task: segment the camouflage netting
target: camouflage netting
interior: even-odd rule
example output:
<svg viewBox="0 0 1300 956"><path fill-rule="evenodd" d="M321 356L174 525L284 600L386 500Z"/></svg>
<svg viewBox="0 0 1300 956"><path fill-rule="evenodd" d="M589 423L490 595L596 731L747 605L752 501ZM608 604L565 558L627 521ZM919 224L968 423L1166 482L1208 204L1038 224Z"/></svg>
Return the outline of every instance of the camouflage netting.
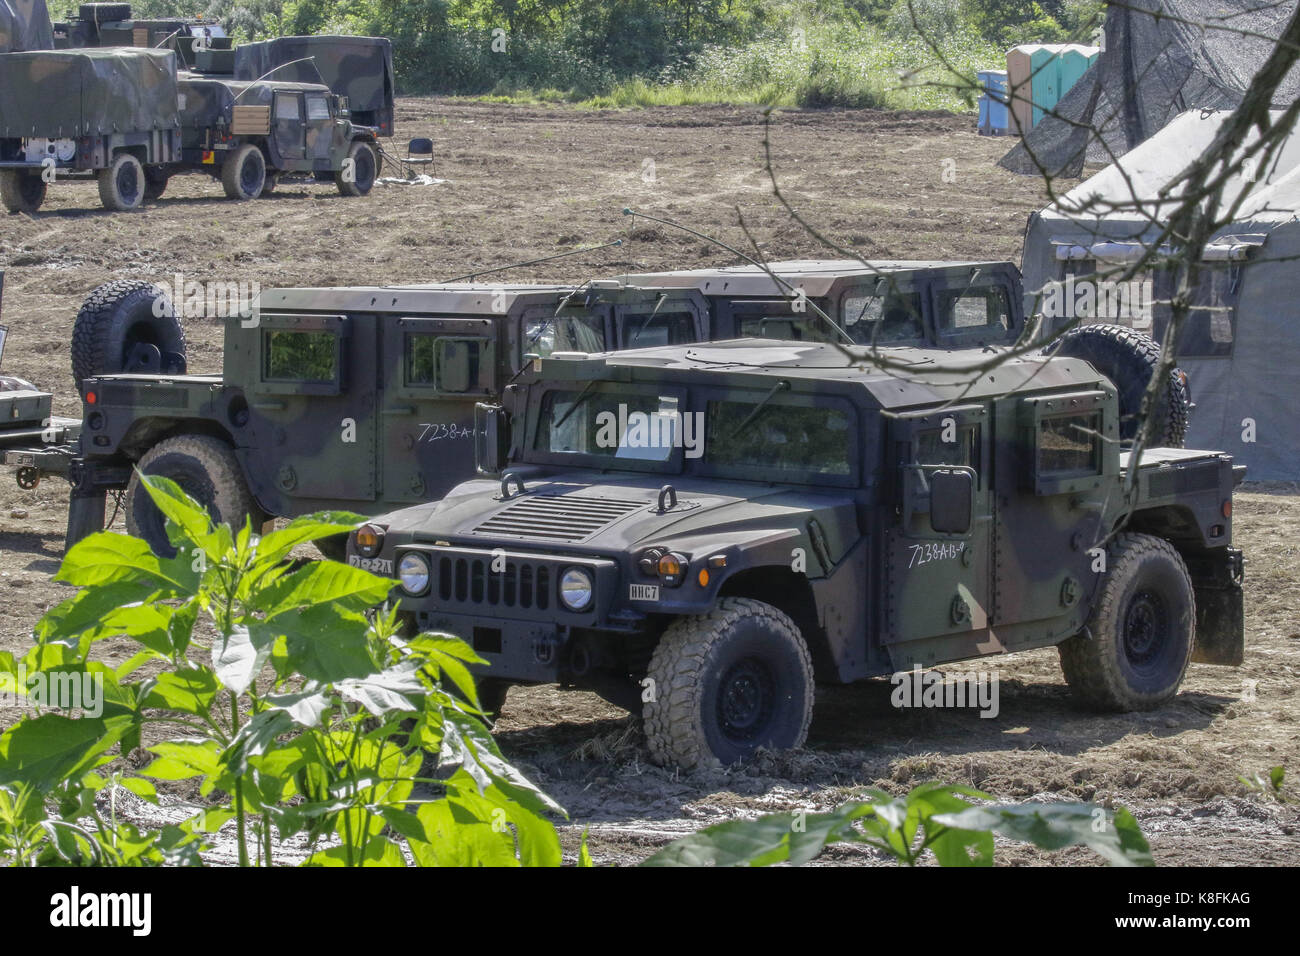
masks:
<svg viewBox="0 0 1300 956"><path fill-rule="evenodd" d="M122 48L11 53L0 58L0 137L37 136L57 138L178 128L176 58L171 51Z"/></svg>
<svg viewBox="0 0 1300 956"><path fill-rule="evenodd" d="M1133 149L1187 109L1233 109L1275 44L1264 37L1278 38L1295 11L1296 0L1130 0L1125 5L1110 7L1105 26L1105 46L1098 60L1056 106L1057 116L1048 116L999 161L1001 166L1018 173L1080 177L1085 163L1106 164ZM1278 89L1273 105L1286 106L1300 94L1300 73L1293 71Z"/></svg>
<svg viewBox="0 0 1300 956"><path fill-rule="evenodd" d="M52 23L45 0L0 0L0 53L21 52L54 49L54 43Z"/></svg>
<svg viewBox="0 0 1300 956"><path fill-rule="evenodd" d="M342 36L304 36L281 38L239 45L235 53L235 78L242 80L255 80L274 70L273 78L283 82L324 83L336 94L347 96L355 118L364 123L368 122L364 114L392 109L394 86L391 42L385 38Z"/></svg>

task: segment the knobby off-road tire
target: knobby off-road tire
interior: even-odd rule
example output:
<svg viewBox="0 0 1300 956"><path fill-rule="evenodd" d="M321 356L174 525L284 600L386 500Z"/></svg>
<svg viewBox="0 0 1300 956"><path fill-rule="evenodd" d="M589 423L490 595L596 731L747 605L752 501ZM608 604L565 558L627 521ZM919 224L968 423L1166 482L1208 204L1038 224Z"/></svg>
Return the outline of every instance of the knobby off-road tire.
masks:
<svg viewBox="0 0 1300 956"><path fill-rule="evenodd" d="M732 764L752 756L758 748L785 749L801 747L807 736L815 694L812 660L807 646L793 620L773 606L753 599L728 597L707 614L681 618L668 627L654 650L648 672L654 692L642 711L650 755L656 763L690 769Z"/></svg>
<svg viewBox="0 0 1300 956"><path fill-rule="evenodd" d="M265 159L260 149L255 145L245 143L223 164L221 174L222 184L227 197L239 201L251 200L260 196L263 190L267 174Z"/></svg>
<svg viewBox="0 0 1300 956"><path fill-rule="evenodd" d="M156 554L165 557L174 556L175 550L167 537L164 517L154 504L139 478L138 472L171 478L188 494L205 506L215 522L228 524L233 531L238 531L251 514L254 529L260 527L262 519L232 448L220 439L201 435L182 435L163 440L148 451L140 460L128 483L125 495L125 520L128 533L145 540Z"/></svg>
<svg viewBox="0 0 1300 956"><path fill-rule="evenodd" d="M0 201L9 213L35 213L43 203L46 196L47 184L40 174L21 170L0 170Z"/></svg>
<svg viewBox="0 0 1300 956"><path fill-rule="evenodd" d="M477 690L480 703L493 722L497 721L505 704L508 692L512 684L500 679L484 678L478 681Z"/></svg>
<svg viewBox="0 0 1300 956"><path fill-rule="evenodd" d="M346 180L343 168L335 175L335 182L341 195L351 197L365 196L371 191L378 174L378 157L372 146L364 141L354 141L350 148L347 157L351 161L352 175L351 181Z"/></svg>
<svg viewBox="0 0 1300 956"><path fill-rule="evenodd" d="M113 159L110 165L97 174L99 196L105 209L116 211L130 211L138 209L143 205L147 183L143 164L131 153L119 153Z"/></svg>
<svg viewBox="0 0 1300 956"><path fill-rule="evenodd" d="M1193 652L1196 613L1193 586L1185 563L1171 544L1161 538L1143 534L1119 534L1107 548L1107 570L1087 625L1088 630L1057 645L1064 675L1074 694L1085 704L1099 709L1117 711L1148 710L1161 706L1176 695Z"/></svg>
<svg viewBox="0 0 1300 956"><path fill-rule="evenodd" d="M1145 391L1160 362L1160 347L1150 336L1127 327L1114 324L1093 324L1072 329L1048 350L1056 356L1080 358L1090 363L1114 385L1118 391L1120 418L1120 438L1127 441L1135 438L1139 430L1141 407ZM1151 413L1155 421L1154 445L1160 447L1183 447L1189 416L1189 403L1184 377L1178 369L1172 369Z"/></svg>
<svg viewBox="0 0 1300 956"><path fill-rule="evenodd" d="M139 280L114 280L97 287L83 303L75 319L71 343L72 370L78 386L85 378L127 371L128 361L138 345L148 345L158 349L158 372L165 374L183 374L185 370L185 336L168 296L161 287Z"/></svg>

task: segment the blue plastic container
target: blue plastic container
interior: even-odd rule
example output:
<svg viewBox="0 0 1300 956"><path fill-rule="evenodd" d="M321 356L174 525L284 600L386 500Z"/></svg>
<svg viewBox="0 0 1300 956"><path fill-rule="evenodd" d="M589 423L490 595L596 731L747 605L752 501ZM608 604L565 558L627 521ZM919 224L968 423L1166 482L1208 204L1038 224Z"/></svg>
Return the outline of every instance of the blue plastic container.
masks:
<svg viewBox="0 0 1300 956"><path fill-rule="evenodd" d="M985 92L979 99L979 132L983 135L1005 135L1009 130L1009 112L1007 102L1007 72L1003 70L986 70L977 73L978 81Z"/></svg>

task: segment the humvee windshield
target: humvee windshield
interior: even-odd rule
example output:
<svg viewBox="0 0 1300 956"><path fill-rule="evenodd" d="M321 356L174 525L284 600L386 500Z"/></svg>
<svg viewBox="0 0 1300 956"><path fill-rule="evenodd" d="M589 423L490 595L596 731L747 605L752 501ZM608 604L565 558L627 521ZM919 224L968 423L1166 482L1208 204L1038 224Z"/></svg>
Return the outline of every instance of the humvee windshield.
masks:
<svg viewBox="0 0 1300 956"><path fill-rule="evenodd" d="M767 400L762 391L741 397L731 393L719 398L706 397L704 411L690 410L683 393L675 389L634 389L594 383L580 390L550 390L545 393L532 449L544 456L599 459L599 466L635 469L649 464L657 471L698 462L701 470L713 476L758 480L799 480L799 476L850 476L852 472L852 412L848 407L803 405Z"/></svg>
<svg viewBox="0 0 1300 956"><path fill-rule="evenodd" d="M580 315L540 316L526 320L524 329L525 353L531 353L545 358L556 352L572 351L590 353L607 351L609 347L606 342L604 319L600 314Z"/></svg>
<svg viewBox="0 0 1300 956"><path fill-rule="evenodd" d="M920 293L902 290L895 287L882 287L878 293L872 287L853 291L844 297L841 308L842 325L857 345L882 345L920 344L925 340Z"/></svg>

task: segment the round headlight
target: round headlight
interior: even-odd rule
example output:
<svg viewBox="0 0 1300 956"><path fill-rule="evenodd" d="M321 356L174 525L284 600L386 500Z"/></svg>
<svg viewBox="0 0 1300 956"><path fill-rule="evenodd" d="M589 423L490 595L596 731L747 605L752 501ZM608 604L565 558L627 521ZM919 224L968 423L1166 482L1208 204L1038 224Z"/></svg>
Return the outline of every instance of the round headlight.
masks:
<svg viewBox="0 0 1300 956"><path fill-rule="evenodd" d="M404 590L413 595L419 595L428 589L430 578L430 566L428 560L422 555L416 552L407 552L400 560L398 566L398 577Z"/></svg>
<svg viewBox="0 0 1300 956"><path fill-rule="evenodd" d="M377 556L382 549L384 538L384 529L377 525L369 523L359 528L354 535L354 542L356 550L362 557L371 558Z"/></svg>
<svg viewBox="0 0 1300 956"><path fill-rule="evenodd" d="M573 611L582 611L590 605L594 594L594 588L592 576L587 570L579 568L570 568L562 575L559 587L560 599L567 608Z"/></svg>

